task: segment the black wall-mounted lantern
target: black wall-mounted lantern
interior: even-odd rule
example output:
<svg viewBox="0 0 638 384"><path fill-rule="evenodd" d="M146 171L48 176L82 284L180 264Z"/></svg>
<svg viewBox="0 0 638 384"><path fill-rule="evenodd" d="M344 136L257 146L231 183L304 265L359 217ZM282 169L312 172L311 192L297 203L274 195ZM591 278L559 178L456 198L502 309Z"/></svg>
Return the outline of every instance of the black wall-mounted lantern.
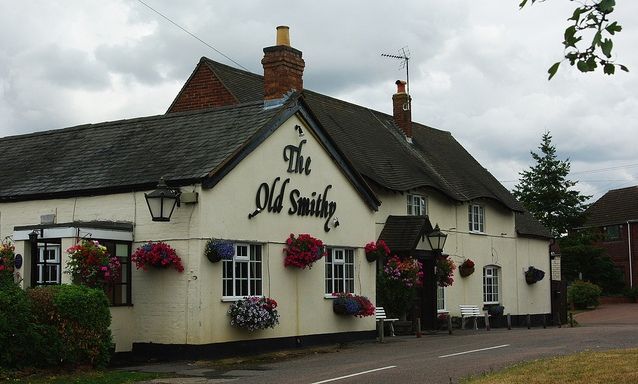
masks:
<svg viewBox="0 0 638 384"><path fill-rule="evenodd" d="M433 231L426 235L429 243L432 250L438 252L442 252L447 238L447 234L441 232L437 223Z"/></svg>
<svg viewBox="0 0 638 384"><path fill-rule="evenodd" d="M168 222L176 206L179 206L180 196L180 191L175 189L170 189L166 184L163 178L160 178L157 189L149 193L144 194L150 212L152 217L152 221Z"/></svg>

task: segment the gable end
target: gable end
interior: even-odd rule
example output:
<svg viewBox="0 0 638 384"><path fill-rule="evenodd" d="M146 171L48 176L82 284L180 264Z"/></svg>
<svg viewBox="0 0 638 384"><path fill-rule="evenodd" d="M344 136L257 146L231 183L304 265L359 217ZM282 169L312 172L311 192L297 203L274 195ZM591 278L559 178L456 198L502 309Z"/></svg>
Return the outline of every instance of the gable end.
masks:
<svg viewBox="0 0 638 384"><path fill-rule="evenodd" d="M202 58L197 66L181 90L168 109L166 113L172 113L198 110L210 108L227 106L239 104L238 100L228 89L210 67L204 63Z"/></svg>

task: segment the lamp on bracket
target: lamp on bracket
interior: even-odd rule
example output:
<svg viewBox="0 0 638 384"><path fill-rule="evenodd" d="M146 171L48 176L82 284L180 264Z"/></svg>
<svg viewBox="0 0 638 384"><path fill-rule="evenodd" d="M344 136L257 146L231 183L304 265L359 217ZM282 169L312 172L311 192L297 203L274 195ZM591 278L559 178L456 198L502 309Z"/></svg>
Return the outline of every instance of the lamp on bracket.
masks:
<svg viewBox="0 0 638 384"><path fill-rule="evenodd" d="M426 235L429 243L432 250L440 253L443 249L448 235L440 231L438 224L437 223L433 231Z"/></svg>
<svg viewBox="0 0 638 384"><path fill-rule="evenodd" d="M177 189L172 189L168 187L163 177L161 177L157 186L157 189L149 193L144 194L148 207L152 217L152 221L168 222L176 206L180 207L180 198L181 192Z"/></svg>

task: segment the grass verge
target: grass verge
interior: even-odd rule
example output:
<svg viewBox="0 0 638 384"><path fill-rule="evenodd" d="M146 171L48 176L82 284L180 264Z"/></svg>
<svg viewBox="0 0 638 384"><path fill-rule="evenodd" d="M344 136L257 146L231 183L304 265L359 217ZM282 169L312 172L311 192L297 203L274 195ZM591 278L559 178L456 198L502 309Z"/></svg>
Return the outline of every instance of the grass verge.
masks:
<svg viewBox="0 0 638 384"><path fill-rule="evenodd" d="M638 371L635 366L638 361L638 349L628 349L599 352L590 351L571 355L533 361L515 365L498 372L466 378L460 382L466 384L545 384L549 383L576 384L584 383L593 384L633 384L638 383Z"/></svg>
<svg viewBox="0 0 638 384"><path fill-rule="evenodd" d="M118 371L91 371L67 373L41 373L25 376L19 373L6 371L0 372L0 381L7 383L42 384L117 384L134 383L138 381L151 380L153 379L167 377L167 374L155 373L132 372Z"/></svg>

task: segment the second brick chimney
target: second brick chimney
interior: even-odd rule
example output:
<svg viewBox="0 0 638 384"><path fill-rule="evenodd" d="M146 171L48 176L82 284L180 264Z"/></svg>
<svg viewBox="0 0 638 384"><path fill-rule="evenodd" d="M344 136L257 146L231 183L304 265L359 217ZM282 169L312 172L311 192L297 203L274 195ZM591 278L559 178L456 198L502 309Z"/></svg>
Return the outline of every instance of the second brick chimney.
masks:
<svg viewBox="0 0 638 384"><path fill-rule="evenodd" d="M397 93L394 94L392 98L393 102L393 115L395 122L410 141L412 137L411 102L411 98L406 92L406 82L398 79L395 84L397 85Z"/></svg>
<svg viewBox="0 0 638 384"><path fill-rule="evenodd" d="M264 56L261 62L264 70L264 100L280 99L287 93L292 90L303 91L303 81L302 79L305 63L302 57L302 52L290 46L289 33L289 27L285 26L277 26L277 40L275 46L263 48Z"/></svg>

